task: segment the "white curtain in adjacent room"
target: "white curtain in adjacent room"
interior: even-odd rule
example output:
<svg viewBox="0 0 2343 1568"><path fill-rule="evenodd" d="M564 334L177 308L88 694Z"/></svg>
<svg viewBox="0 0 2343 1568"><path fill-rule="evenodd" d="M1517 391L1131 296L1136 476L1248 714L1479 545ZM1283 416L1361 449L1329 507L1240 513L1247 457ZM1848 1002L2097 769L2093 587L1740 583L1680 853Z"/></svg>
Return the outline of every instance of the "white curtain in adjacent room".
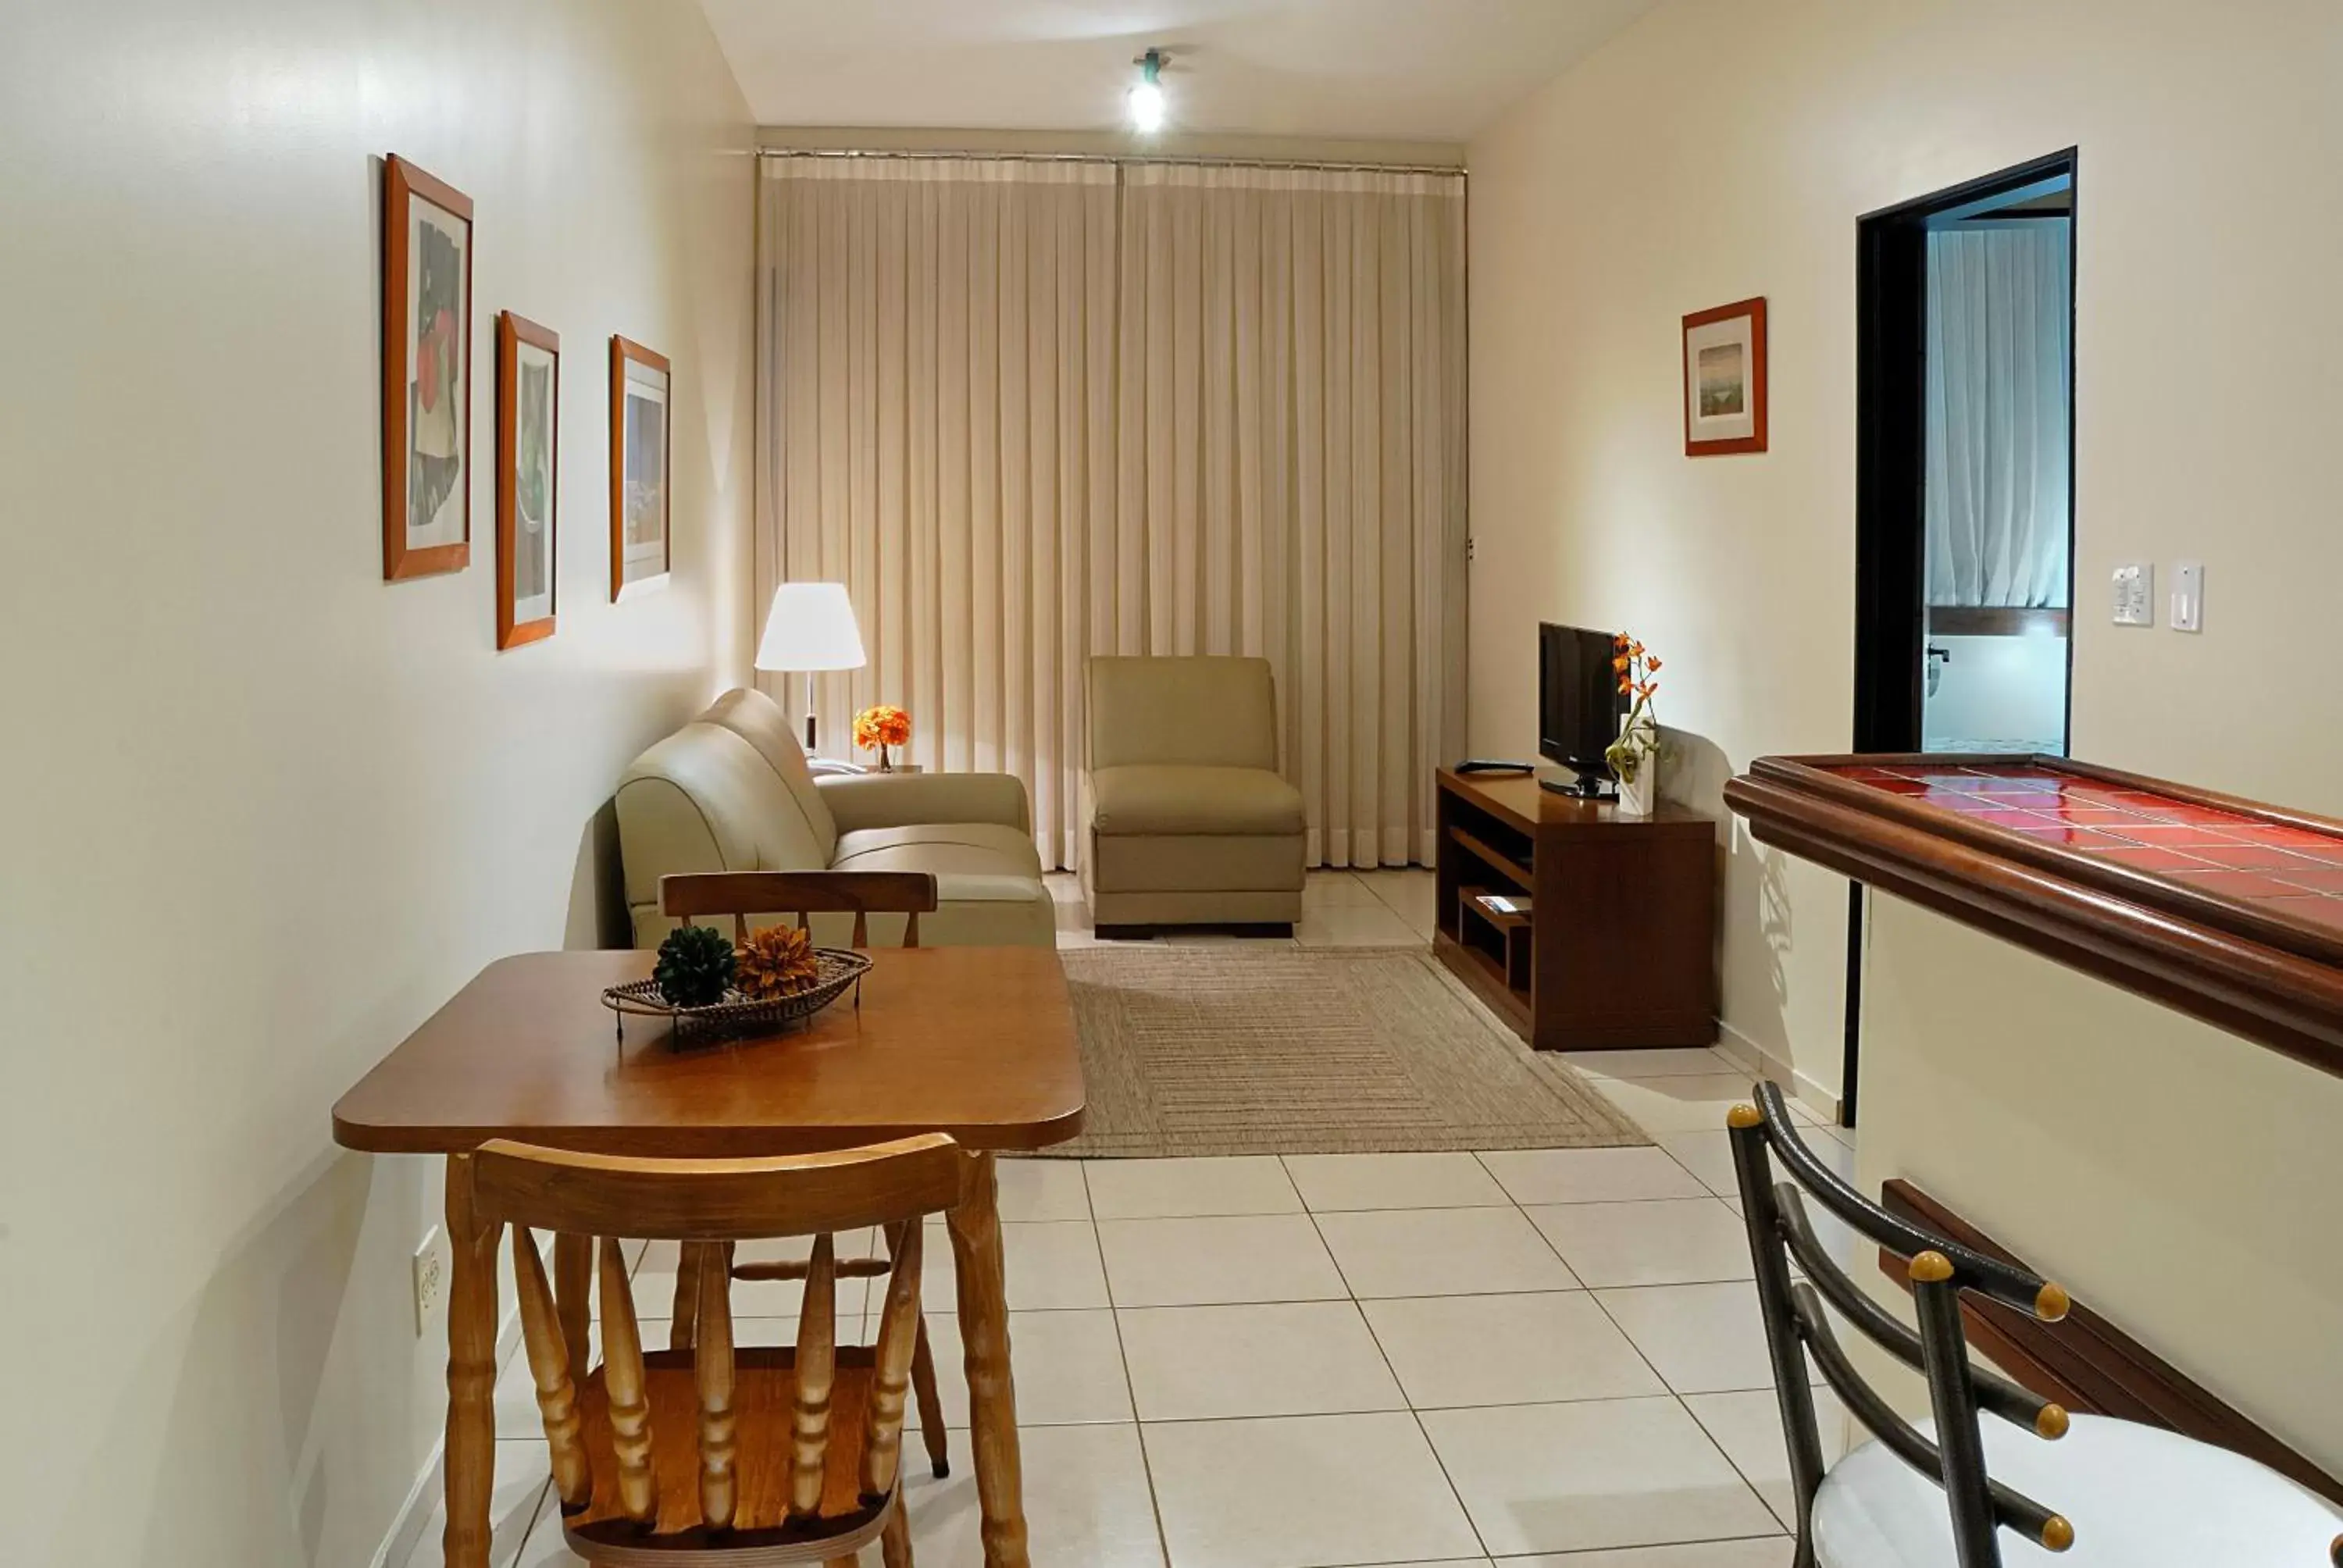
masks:
<svg viewBox="0 0 2343 1568"><path fill-rule="evenodd" d="M1074 862L1082 664L1091 652L1257 654L1275 668L1289 775L1305 793L1313 861L1360 866L1431 858L1433 768L1455 753L1463 715L1463 286L1462 177L1084 162L769 158L764 170L759 580L843 579L862 620L871 667L821 681L818 702L835 750L851 709L871 700L899 701L913 714L912 759L948 769L1006 769L1029 782L1044 859Z"/></svg>
<svg viewBox="0 0 2343 1568"><path fill-rule="evenodd" d="M2068 606L2070 287L2070 220L2047 218L1928 234L1926 537L1928 599L1930 604L2004 608Z"/></svg>

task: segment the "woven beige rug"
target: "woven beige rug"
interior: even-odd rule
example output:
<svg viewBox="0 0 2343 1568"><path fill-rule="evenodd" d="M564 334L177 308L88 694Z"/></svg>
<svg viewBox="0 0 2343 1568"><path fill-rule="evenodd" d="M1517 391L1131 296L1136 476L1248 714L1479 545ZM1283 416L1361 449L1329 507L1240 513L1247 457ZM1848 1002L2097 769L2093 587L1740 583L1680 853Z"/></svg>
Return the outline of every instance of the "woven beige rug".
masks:
<svg viewBox="0 0 2343 1568"><path fill-rule="evenodd" d="M1074 950L1064 953L1087 1079L1088 1110L1083 1135L1042 1154L1089 1158L1417 1151L1630 1146L1649 1141L1564 1062L1530 1051L1424 950L1317 950L1236 945Z"/></svg>

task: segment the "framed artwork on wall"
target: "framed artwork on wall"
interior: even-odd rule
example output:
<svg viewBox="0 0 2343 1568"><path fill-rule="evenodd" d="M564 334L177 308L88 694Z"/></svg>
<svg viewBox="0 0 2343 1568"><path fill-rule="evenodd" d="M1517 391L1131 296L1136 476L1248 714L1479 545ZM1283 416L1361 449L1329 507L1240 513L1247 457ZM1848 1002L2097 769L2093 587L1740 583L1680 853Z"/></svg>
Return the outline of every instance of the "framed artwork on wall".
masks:
<svg viewBox="0 0 2343 1568"><path fill-rule="evenodd" d="M452 187L393 155L385 161L384 267L383 524L385 579L392 580L463 569L469 562L472 202Z"/></svg>
<svg viewBox="0 0 2343 1568"><path fill-rule="evenodd" d="M498 336L498 433L497 521L498 533L497 647L505 649L552 636L556 622L559 342L552 331L508 311L499 315Z"/></svg>
<svg viewBox="0 0 2343 1568"><path fill-rule="evenodd" d="M1766 300L1759 297L1683 317L1684 452L1689 457L1767 450L1767 374Z"/></svg>
<svg viewBox="0 0 2343 1568"><path fill-rule="evenodd" d="M662 581L669 570L671 549L669 525L669 362L663 357L624 337L613 336L610 347L609 383L610 523L610 591L613 603Z"/></svg>

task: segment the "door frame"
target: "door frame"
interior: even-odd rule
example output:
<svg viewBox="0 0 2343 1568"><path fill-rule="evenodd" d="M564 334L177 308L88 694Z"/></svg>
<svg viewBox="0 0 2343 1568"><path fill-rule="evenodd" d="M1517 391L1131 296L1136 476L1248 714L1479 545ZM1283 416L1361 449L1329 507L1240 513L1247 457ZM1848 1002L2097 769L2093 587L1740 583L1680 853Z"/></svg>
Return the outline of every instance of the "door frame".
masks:
<svg viewBox="0 0 2343 1568"><path fill-rule="evenodd" d="M2070 600L2081 598L2075 578L2075 359L2072 314L2078 284L2079 151L2071 147L1865 215L1857 220L1856 298L1855 621L1852 750L1860 753L1920 750L1925 698L1926 596L1924 544L1926 440L1926 236L1931 220L2064 176L2070 183L2067 550ZM1841 1122L1855 1124L1860 1049L1862 963L1865 937L1865 890L1851 883ZM2072 744L2073 608L2070 604L2064 731Z"/></svg>

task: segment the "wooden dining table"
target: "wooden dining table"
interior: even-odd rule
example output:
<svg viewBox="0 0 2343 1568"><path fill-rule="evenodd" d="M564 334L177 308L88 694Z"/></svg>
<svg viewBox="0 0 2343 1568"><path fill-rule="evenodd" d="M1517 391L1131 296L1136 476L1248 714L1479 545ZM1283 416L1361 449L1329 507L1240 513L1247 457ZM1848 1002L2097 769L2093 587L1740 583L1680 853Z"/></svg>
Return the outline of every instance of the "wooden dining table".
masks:
<svg viewBox="0 0 2343 1568"><path fill-rule="evenodd" d="M968 1157L960 1201L946 1217L954 1261L982 1541L988 1568L1028 1568L994 1156L1065 1141L1081 1129L1085 1094L1064 971L1051 948L880 949L859 990L785 1035L680 1049L661 1020L616 1017L599 1002L604 988L649 977L653 955L637 951L539 952L492 963L343 1096L332 1113L337 1142L360 1151L446 1157L449 1279L445 1560L447 1568L488 1568L495 1446L499 1230L474 1213L471 1151L497 1138L578 1151L675 1159L760 1157L827 1151L940 1131L959 1141ZM585 1322L586 1237L556 1239L556 1288L564 1322Z"/></svg>

